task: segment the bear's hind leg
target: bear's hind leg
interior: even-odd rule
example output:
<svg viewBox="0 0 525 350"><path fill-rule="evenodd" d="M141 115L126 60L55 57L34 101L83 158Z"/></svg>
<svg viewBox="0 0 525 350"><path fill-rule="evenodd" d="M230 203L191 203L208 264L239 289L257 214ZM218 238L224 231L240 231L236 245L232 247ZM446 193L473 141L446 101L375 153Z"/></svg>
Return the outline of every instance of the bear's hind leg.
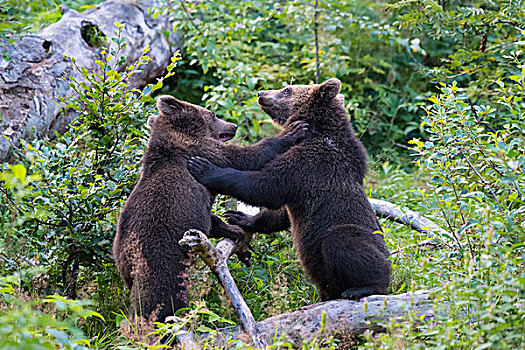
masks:
<svg viewBox="0 0 525 350"><path fill-rule="evenodd" d="M341 295L341 297L345 299L358 300L364 297L377 294L385 294L384 289L381 287L377 285L372 285L374 286L366 286L355 288L350 288L344 291Z"/></svg>
<svg viewBox="0 0 525 350"><path fill-rule="evenodd" d="M383 250L386 248L382 239L373 235L370 229L356 225L341 225L329 229L322 244L322 254L324 266L324 276L322 276L322 283L318 283L321 295L326 295L328 300L337 298L358 299L364 296L374 294L386 294L390 280L391 264Z"/></svg>

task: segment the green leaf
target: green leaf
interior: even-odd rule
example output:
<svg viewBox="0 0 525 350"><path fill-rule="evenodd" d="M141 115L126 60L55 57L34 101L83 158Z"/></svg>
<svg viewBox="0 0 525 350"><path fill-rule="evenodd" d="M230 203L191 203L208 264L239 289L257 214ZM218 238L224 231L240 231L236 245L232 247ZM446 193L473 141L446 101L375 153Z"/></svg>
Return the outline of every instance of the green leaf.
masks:
<svg viewBox="0 0 525 350"><path fill-rule="evenodd" d="M152 86L151 91L152 92L153 92L161 88L162 88L163 84L163 82L162 81L158 81L155 85Z"/></svg>
<svg viewBox="0 0 525 350"><path fill-rule="evenodd" d="M23 164L19 164L21 163L10 166L10 169L12 173L22 184L26 184L26 177L27 171Z"/></svg>
<svg viewBox="0 0 525 350"><path fill-rule="evenodd" d="M142 93L144 96L149 95L151 93L153 86L152 84L148 84L143 90Z"/></svg>

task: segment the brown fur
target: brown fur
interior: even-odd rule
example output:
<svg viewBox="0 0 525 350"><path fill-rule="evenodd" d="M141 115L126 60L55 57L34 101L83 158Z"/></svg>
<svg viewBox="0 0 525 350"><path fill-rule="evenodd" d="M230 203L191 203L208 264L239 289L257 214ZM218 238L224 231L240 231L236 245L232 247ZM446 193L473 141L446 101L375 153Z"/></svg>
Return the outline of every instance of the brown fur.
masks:
<svg viewBox="0 0 525 350"><path fill-rule="evenodd" d="M304 140L283 154L278 156L260 171L240 171L216 166L205 159L193 159L189 164L191 173L212 191L231 195L253 205L268 207L253 218L237 211L228 213L229 220L248 231L269 232L283 230L291 226L294 244L301 263L308 277L317 287L323 301L342 297L356 299L367 295L387 293L392 265L387 259L389 254L383 239L380 226L364 192L363 181L367 169L365 149L355 136L339 94L340 82L336 79L331 79L320 85L293 85L280 90L264 91L259 94L259 106L278 123L286 125L298 120L305 120L309 125L309 131Z"/></svg>
<svg viewBox="0 0 525 350"><path fill-rule="evenodd" d="M188 249L177 244L184 232L190 229L198 229L212 237L229 237L237 240L242 239L243 233L240 228L226 225L218 218L210 214L214 196L187 172L186 159L195 155L213 157L219 164L247 170L256 170L261 168L277 154L285 151L305 134L306 127L304 122L296 123L277 136L264 139L254 146L244 147L224 144L219 140L227 140L235 134L236 126L216 118L215 114L204 108L180 101L170 96L161 96L158 101L159 116L150 118L151 134L142 165L142 173L139 181L122 209L113 246L113 250L116 266L131 292L132 310L152 322L157 321L163 322L165 317L188 305L188 272L193 256Z"/></svg>

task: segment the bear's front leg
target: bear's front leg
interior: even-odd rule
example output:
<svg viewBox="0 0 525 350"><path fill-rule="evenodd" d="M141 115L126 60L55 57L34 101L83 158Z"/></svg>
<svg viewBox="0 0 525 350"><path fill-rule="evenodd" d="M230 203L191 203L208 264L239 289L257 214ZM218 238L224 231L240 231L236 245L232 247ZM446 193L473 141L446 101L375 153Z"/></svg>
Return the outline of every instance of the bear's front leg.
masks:
<svg viewBox="0 0 525 350"><path fill-rule="evenodd" d="M254 216L251 216L239 211L230 210L225 212L224 216L230 224L239 226L247 232L256 233L254 232L265 233L272 233L289 229L291 224L289 218L288 213L285 207L283 207L278 210L270 210L265 208Z"/></svg>
<svg viewBox="0 0 525 350"><path fill-rule="evenodd" d="M208 188L210 192L230 195L239 199L251 205L258 206L263 206L272 209L278 209L286 204L288 193L287 182L282 180L277 172L255 171L241 171L230 168L221 168L204 158L196 157L192 157L187 164L189 172L193 175L196 180Z"/></svg>
<svg viewBox="0 0 525 350"><path fill-rule="evenodd" d="M211 226L210 231L208 236L212 238L228 238L235 242L237 245L243 242L245 238L245 233L241 227L234 225L229 225L224 222L218 217L214 215L211 215Z"/></svg>
<svg viewBox="0 0 525 350"><path fill-rule="evenodd" d="M234 175L237 170L230 168L222 168L216 165L209 160L205 158L197 157L193 157L188 160L187 166L190 173L195 179L203 185L207 187L210 191L222 193L218 188L223 188L226 182L224 178L229 175Z"/></svg>

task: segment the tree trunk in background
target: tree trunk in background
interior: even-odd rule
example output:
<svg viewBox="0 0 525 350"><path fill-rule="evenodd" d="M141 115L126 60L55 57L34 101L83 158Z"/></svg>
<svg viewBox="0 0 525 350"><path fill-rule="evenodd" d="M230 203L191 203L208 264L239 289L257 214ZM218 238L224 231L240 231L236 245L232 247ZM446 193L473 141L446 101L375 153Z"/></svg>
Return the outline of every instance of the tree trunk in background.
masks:
<svg viewBox="0 0 525 350"><path fill-rule="evenodd" d="M133 2L125 1L106 1L82 13L64 8L62 18L36 35L28 35L12 44L0 41L0 46L6 50L11 61L0 59L0 137L0 157L0 161L7 160L12 150L11 146L16 146L21 138L28 138L34 131L38 137L52 135L55 130L64 131L75 116L72 111L61 111L57 103L56 96L72 97L74 92L63 78L75 73L64 55L76 58L78 66L93 68L99 49L91 46L83 33L86 29L94 26L104 33L108 39L114 36L115 27L113 23L117 21L126 25L123 35L128 38L125 54L128 64L140 57L145 47L149 45L151 49L148 54L152 59L140 74L136 75L131 87L141 87L161 75L169 63L175 47L181 47L181 38L177 36L166 38L162 31L171 31L172 24L160 16L155 20L147 16L147 8L164 3L159 0L141 0Z"/></svg>

